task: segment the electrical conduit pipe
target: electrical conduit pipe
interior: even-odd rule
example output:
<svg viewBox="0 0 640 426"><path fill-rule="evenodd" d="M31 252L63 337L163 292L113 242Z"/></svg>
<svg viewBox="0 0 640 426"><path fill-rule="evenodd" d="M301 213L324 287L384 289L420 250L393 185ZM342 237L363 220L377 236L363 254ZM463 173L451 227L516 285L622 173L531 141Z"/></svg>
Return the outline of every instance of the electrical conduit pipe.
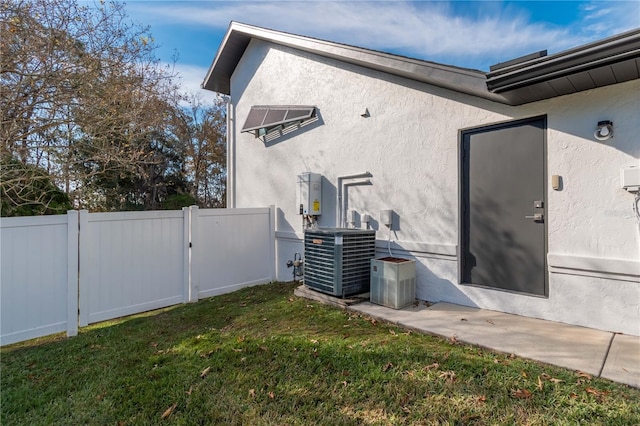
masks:
<svg viewBox="0 0 640 426"><path fill-rule="evenodd" d="M343 214L343 190L344 192L343 183L344 180L358 179L372 177L372 174L368 171L363 172L355 174L348 175L338 176L337 181L338 200L337 205L337 227L345 227L344 223ZM369 181L363 181L368 183L361 183L366 185L372 183Z"/></svg>

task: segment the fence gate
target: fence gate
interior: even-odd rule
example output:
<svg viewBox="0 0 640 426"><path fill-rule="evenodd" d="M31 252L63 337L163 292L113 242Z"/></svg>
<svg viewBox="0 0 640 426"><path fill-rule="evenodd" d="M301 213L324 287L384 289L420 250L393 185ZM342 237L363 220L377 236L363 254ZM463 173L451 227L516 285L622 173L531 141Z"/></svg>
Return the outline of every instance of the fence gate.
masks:
<svg viewBox="0 0 640 426"><path fill-rule="evenodd" d="M66 215L36 217L4 218L0 220L1 243L0 286L1 313L0 346L64 331L70 336L77 334L79 326L234 291L242 287L266 283L275 280L275 207L242 209L201 209L191 207L176 211L94 213L71 211Z"/></svg>

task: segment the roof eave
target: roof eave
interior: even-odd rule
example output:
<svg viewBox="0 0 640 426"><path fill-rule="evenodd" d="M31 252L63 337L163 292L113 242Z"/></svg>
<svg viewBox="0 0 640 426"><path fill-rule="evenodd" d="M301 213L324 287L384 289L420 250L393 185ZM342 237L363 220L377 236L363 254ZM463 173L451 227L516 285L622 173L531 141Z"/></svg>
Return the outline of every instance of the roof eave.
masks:
<svg viewBox="0 0 640 426"><path fill-rule="evenodd" d="M502 93L547 81L560 77L640 57L640 28L608 38L552 55L502 68L488 73L486 83L489 90L495 93Z"/></svg>
<svg viewBox="0 0 640 426"><path fill-rule="evenodd" d="M203 82L201 88L223 94L230 95L230 78L239 60L247 47L251 37L243 34L234 29L237 23L231 22L225 35L211 64ZM228 70L232 65L232 70ZM237 55L237 58L232 57Z"/></svg>
<svg viewBox="0 0 640 426"><path fill-rule="evenodd" d="M229 95L231 76L252 39L256 39L375 70L477 97L513 106L640 78L640 28L549 56L538 55L523 61L509 61L488 73L429 62L333 42L266 29L232 21L203 83L202 88ZM610 77L593 77L594 73L606 74ZM573 80L584 80L577 87Z"/></svg>
<svg viewBox="0 0 640 426"><path fill-rule="evenodd" d="M488 91L486 85L486 75L483 71L472 70L433 63L405 57L307 37L285 33L239 23L232 22L202 85L202 88L230 95L230 80L234 70L252 38L258 39L352 64L444 88L497 102L508 103L504 96Z"/></svg>

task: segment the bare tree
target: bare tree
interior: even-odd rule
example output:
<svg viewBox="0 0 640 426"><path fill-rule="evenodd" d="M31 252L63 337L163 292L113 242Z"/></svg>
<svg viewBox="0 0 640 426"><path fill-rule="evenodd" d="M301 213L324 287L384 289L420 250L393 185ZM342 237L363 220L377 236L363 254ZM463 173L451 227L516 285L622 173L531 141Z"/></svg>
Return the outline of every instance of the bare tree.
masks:
<svg viewBox="0 0 640 426"><path fill-rule="evenodd" d="M189 107L184 109L178 120L176 131L177 136L184 147L185 163L185 173L188 177L191 184L192 195L201 207L224 207L226 200L226 146L225 142L226 126L226 111L224 103L218 98L213 105L205 105L197 95L193 95L188 98Z"/></svg>
<svg viewBox="0 0 640 426"><path fill-rule="evenodd" d="M76 205L99 209L109 208L106 191L97 185L109 177L126 177L147 178L165 160L154 147L159 140L167 140L162 134L175 113L180 98L170 69L161 67L154 55L155 46L147 28L127 23L124 5L120 3L81 5L75 0L0 0L0 156L7 165L14 160L46 170L55 184L69 194ZM4 195L18 193L9 187L17 181L4 173L8 169L0 168L0 183ZM46 197L35 200L14 199L13 203L46 202Z"/></svg>

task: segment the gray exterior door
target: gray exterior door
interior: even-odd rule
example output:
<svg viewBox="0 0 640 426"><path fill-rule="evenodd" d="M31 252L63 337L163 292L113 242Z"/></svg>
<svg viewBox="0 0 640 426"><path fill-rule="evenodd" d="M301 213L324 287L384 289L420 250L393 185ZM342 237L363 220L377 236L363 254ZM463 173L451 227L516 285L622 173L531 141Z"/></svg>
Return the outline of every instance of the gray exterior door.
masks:
<svg viewBox="0 0 640 426"><path fill-rule="evenodd" d="M546 229L545 140L546 118L542 117L465 131L462 134L462 242L462 273L463 283L535 295L547 295L546 248Z"/></svg>

